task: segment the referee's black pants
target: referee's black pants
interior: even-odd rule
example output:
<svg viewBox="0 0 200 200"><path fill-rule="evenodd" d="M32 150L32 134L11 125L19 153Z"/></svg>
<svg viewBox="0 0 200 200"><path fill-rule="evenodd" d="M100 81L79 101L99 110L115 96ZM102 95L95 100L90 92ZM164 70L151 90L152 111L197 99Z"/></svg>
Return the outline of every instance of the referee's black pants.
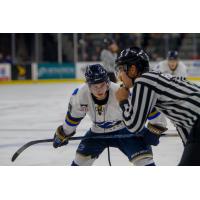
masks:
<svg viewBox="0 0 200 200"><path fill-rule="evenodd" d="M181 162L180 160L179 166L200 166L200 118L199 118L196 123L194 127L192 129L190 135L190 139L189 137L188 141L185 146L184 151L182 155Z"/></svg>

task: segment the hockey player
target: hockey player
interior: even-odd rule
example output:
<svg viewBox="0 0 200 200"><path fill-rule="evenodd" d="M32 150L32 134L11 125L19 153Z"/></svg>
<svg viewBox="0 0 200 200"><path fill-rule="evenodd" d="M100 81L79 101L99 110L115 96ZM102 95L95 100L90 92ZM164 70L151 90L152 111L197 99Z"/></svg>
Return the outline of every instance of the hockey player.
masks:
<svg viewBox="0 0 200 200"><path fill-rule="evenodd" d="M167 59L159 63L156 69L164 74L170 74L180 78L186 79L187 75L187 68L184 63L179 60L178 52L176 51L169 51L167 57Z"/></svg>
<svg viewBox="0 0 200 200"><path fill-rule="evenodd" d="M83 118L88 114L93 124L86 134L88 136L93 136L101 134L108 134L112 135L121 134L131 134L125 126L122 120L122 114L115 96L115 92L119 89L119 85L109 81L109 79L106 71L99 63L94 65L89 65L86 69L85 75L86 83L74 91L69 102L68 110L64 124L58 127L55 134L53 146L56 148L67 144L70 137L75 134L76 128ZM138 137L114 139L86 139L81 141L76 152L75 158L72 163L72 166L92 165L93 163L104 150L107 146L119 148L134 165L140 165L144 166L149 165L154 165L153 157L151 147L149 144L158 144L158 136L150 132L147 128L143 128Z"/></svg>
<svg viewBox="0 0 200 200"><path fill-rule="evenodd" d="M176 77L169 74L163 74L159 72L149 71L149 61L148 56L141 48L133 47L122 51L116 61L117 65L120 66L120 70L123 74L121 79L125 82L132 80L133 93L129 102L129 93L125 87L117 89L116 96L123 113L123 118L127 128L132 132L136 133L143 129L144 125L149 114L155 108L166 115L173 123L182 139L185 148L179 165L200 165L200 86L194 84L188 81Z"/></svg>
<svg viewBox="0 0 200 200"><path fill-rule="evenodd" d="M117 43L112 39L110 38L105 38L104 41L104 48L101 52L100 58L103 63L103 65L105 68L107 70L110 81L117 83L117 79L115 75L115 61L117 57L118 47Z"/></svg>
<svg viewBox="0 0 200 200"><path fill-rule="evenodd" d="M163 61L161 61L158 65L155 70L158 71L159 71L164 74L170 74L177 77L182 79L186 79L187 77L187 68L184 63L179 60L179 56L177 51L169 51L167 55L167 59ZM164 114L161 114L159 118L160 121L161 119L160 123L167 125L167 122L165 117Z"/></svg>

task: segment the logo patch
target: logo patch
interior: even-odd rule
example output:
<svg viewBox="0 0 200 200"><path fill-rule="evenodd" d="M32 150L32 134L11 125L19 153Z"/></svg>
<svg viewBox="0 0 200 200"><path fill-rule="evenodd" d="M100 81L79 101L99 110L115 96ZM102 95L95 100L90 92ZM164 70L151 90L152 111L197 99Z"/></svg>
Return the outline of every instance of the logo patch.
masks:
<svg viewBox="0 0 200 200"><path fill-rule="evenodd" d="M108 129L113 127L121 123L121 121L109 121L105 122L95 122L95 124L101 128Z"/></svg>
<svg viewBox="0 0 200 200"><path fill-rule="evenodd" d="M87 112L88 112L88 105L86 104L81 104L80 107L81 105L80 111Z"/></svg>

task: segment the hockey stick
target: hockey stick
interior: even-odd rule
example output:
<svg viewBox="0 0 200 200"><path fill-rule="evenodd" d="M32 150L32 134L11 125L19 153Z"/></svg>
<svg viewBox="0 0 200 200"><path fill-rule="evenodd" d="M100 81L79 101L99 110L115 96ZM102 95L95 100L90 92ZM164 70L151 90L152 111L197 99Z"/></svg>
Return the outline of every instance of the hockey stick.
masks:
<svg viewBox="0 0 200 200"><path fill-rule="evenodd" d="M103 135L88 136L84 136L72 137L68 139L70 140L74 140L91 139L105 139L112 138L110 139L117 138L130 138L134 136L135 135L129 134L123 134L109 135L105 135L101 134ZM11 159L12 162L14 162L19 155L26 149L31 146L36 144L43 143L53 142L55 140L53 139L45 139L43 140L39 140L31 141L25 144L17 150L14 154Z"/></svg>

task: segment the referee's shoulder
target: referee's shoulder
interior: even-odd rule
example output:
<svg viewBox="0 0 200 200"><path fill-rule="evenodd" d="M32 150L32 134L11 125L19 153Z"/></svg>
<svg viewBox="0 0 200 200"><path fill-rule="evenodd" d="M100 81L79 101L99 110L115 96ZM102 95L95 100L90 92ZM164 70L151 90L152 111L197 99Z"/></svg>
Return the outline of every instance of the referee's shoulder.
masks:
<svg viewBox="0 0 200 200"><path fill-rule="evenodd" d="M154 79L159 77L160 73L161 72L155 71L151 70L153 71L149 71L144 73L139 77L136 79L136 82L147 82L144 80L148 79L150 79L154 78Z"/></svg>
<svg viewBox="0 0 200 200"><path fill-rule="evenodd" d="M153 70L151 70L149 71L144 73L140 76L159 76L160 73L161 75L161 72Z"/></svg>

